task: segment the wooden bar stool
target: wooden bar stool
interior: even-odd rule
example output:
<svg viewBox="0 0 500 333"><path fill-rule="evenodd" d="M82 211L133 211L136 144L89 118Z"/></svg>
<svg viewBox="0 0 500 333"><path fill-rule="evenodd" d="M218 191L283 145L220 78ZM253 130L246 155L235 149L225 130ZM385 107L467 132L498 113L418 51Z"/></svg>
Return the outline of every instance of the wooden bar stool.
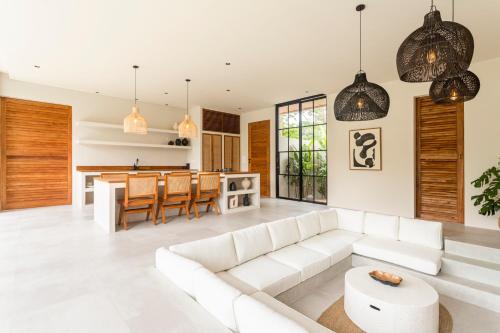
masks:
<svg viewBox="0 0 500 333"><path fill-rule="evenodd" d="M128 227L127 215L147 212L146 219L148 221L151 214L152 218L152 222L156 225L156 216L154 210L154 206L158 199L158 176L154 175L141 175L127 175L126 179L125 194L124 199L117 200L120 205L119 223L124 225L123 226L126 231Z"/></svg>
<svg viewBox="0 0 500 333"><path fill-rule="evenodd" d="M220 210L218 206L217 200L220 196L220 173L212 172L198 172L198 178L196 196L193 201L192 204L194 208L194 211L196 218L200 218L199 213L198 206L202 205L206 205L206 212L208 212L211 205L214 211L218 216L220 214Z"/></svg>
<svg viewBox="0 0 500 333"><path fill-rule="evenodd" d="M191 199L191 184L192 178L190 173L184 173L177 173L165 174L164 179L164 187L163 194L159 199L156 211L156 216L161 209L162 224L166 224L166 209L179 209L178 216L182 215L182 210L186 209L186 214L188 221L190 218L190 211L189 207Z"/></svg>

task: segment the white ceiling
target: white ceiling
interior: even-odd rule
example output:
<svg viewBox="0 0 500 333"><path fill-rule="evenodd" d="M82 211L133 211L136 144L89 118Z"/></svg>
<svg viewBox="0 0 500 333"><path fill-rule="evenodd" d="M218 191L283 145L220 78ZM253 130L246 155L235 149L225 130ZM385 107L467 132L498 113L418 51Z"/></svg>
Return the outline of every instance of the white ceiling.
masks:
<svg viewBox="0 0 500 333"><path fill-rule="evenodd" d="M0 71L8 73L13 79L125 98L133 99L133 63L141 66L138 75L138 98L143 101L184 107L185 103L185 78L191 78L191 103L222 110L250 110L313 94L335 92L352 81L358 65L358 15L353 8L361 1L342 0L74 0L0 0ZM367 7L364 13L364 67L370 81L379 83L397 79L395 60L397 49L405 37L422 24L424 15L429 10L430 0L365 0ZM474 62L500 56L498 37L500 33L500 0L456 0L455 20L469 27L475 38ZM451 18L451 0L435 0L444 20ZM224 66L229 60L232 66Z"/></svg>

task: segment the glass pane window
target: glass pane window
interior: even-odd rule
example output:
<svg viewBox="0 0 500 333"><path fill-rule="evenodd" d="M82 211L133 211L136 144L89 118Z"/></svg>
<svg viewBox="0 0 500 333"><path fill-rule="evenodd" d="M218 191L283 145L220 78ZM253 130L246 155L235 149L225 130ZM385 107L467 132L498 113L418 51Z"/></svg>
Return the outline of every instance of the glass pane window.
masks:
<svg viewBox="0 0 500 333"><path fill-rule="evenodd" d="M327 110L325 94L281 104L276 106L276 128L277 134L276 151L276 158L278 173L276 181L277 196L281 198L326 204L327 200Z"/></svg>

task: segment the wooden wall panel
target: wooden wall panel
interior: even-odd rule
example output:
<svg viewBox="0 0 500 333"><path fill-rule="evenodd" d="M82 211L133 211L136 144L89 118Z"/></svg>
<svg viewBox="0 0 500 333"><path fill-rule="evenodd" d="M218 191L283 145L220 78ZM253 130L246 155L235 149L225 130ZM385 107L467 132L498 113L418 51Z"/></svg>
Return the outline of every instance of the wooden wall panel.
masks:
<svg viewBox="0 0 500 333"><path fill-rule="evenodd" d="M71 107L69 106L6 98L2 98L2 127L3 131L2 148L2 169L4 173L2 184L4 195L2 202L2 209L10 209L71 204L72 182L72 132Z"/></svg>
<svg viewBox="0 0 500 333"><path fill-rule="evenodd" d="M463 179L463 104L445 105L435 105L429 97L416 98L416 216L420 218L441 221L463 223L464 216Z"/></svg>
<svg viewBox="0 0 500 333"><path fill-rule="evenodd" d="M236 134L240 134L240 115L222 112L206 109L202 109L202 128L204 131L219 132L229 133Z"/></svg>

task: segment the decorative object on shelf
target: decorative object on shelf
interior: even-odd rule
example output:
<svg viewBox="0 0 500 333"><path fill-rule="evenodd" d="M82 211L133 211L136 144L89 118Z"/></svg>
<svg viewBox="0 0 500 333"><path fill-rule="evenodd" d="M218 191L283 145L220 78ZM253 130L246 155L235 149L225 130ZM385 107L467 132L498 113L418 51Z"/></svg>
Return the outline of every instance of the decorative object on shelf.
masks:
<svg viewBox="0 0 500 333"><path fill-rule="evenodd" d="M232 196L229 200L229 207L230 209L237 208L238 206L238 196L234 195L236 196Z"/></svg>
<svg viewBox="0 0 500 333"><path fill-rule="evenodd" d="M173 130L178 130L179 124L176 122L174 122L173 127L172 126Z"/></svg>
<svg viewBox="0 0 500 333"><path fill-rule="evenodd" d="M395 287L399 286L402 281L403 281L402 277L390 273L377 270L369 272L370 277L371 277L375 280L380 282L383 284Z"/></svg>
<svg viewBox="0 0 500 333"><path fill-rule="evenodd" d="M471 62L474 49L474 42L472 34L467 28L460 24L454 22L442 21L440 13L434 5L434 1L431 0L431 5L430 12L425 15L423 25L408 36L399 47L396 60L398 73L401 80L407 82L429 82L441 76L452 67L462 72L467 70Z"/></svg>
<svg viewBox="0 0 500 333"><path fill-rule="evenodd" d="M435 104L458 103L465 102L475 98L480 88L480 80L472 71L464 71L454 65L448 68L441 76L434 80L430 87L429 94L434 102ZM454 22L454 0L452 0L452 22Z"/></svg>
<svg viewBox="0 0 500 333"><path fill-rule="evenodd" d="M349 138L350 170L381 170L381 128L375 128L352 130L349 131Z"/></svg>
<svg viewBox="0 0 500 333"><path fill-rule="evenodd" d="M138 170L139 168L139 158L136 158L136 160L133 165L133 170Z"/></svg>
<svg viewBox="0 0 500 333"><path fill-rule="evenodd" d="M182 140L179 138L178 137L175 141L175 145L177 146L181 146L182 144Z"/></svg>
<svg viewBox="0 0 500 333"><path fill-rule="evenodd" d="M365 8L365 4L360 4L355 8L359 13L359 70L355 77L354 83L346 87L337 95L334 104L334 110L335 118L340 121L357 121L372 120L382 118L386 116L389 110L390 100L388 93L379 85L367 81L366 73L362 70L361 59L362 50L361 43L362 30L361 29L361 13Z"/></svg>
<svg viewBox="0 0 500 333"><path fill-rule="evenodd" d="M245 177L242 181L241 184L244 190L248 190L252 184L251 180L249 178Z"/></svg>
<svg viewBox="0 0 500 333"><path fill-rule="evenodd" d="M229 186L229 190L232 191L236 191L237 189L236 184L235 182L231 182Z"/></svg>
<svg viewBox="0 0 500 333"><path fill-rule="evenodd" d="M168 145L174 145L174 141L170 140L168 143Z"/></svg>
<svg viewBox="0 0 500 333"><path fill-rule="evenodd" d="M184 146L188 146L189 142L190 141L186 138L183 138L182 141L182 145Z"/></svg>
<svg viewBox="0 0 500 333"><path fill-rule="evenodd" d="M143 134L147 134L148 130L147 122L144 117L140 114L139 109L137 106L137 70L140 66L134 65L134 105L131 113L124 120L124 133Z"/></svg>
<svg viewBox="0 0 500 333"><path fill-rule="evenodd" d="M249 195L247 194L245 194L243 198L243 206L250 206L250 202Z"/></svg>
<svg viewBox="0 0 500 333"><path fill-rule="evenodd" d="M187 89L187 99L186 114L184 120L180 123L178 128L179 130L179 136L182 137L192 138L198 136L198 130L196 125L193 121L189 115L189 85L190 79L186 79Z"/></svg>
<svg viewBox="0 0 500 333"><path fill-rule="evenodd" d="M471 198L474 202L474 206L482 205L478 212L482 215L495 215L500 209L500 161L497 166L492 167L483 172L481 176L470 183L476 188L480 188L485 187L481 194L472 196ZM499 219L499 227L500 225L500 217Z"/></svg>

